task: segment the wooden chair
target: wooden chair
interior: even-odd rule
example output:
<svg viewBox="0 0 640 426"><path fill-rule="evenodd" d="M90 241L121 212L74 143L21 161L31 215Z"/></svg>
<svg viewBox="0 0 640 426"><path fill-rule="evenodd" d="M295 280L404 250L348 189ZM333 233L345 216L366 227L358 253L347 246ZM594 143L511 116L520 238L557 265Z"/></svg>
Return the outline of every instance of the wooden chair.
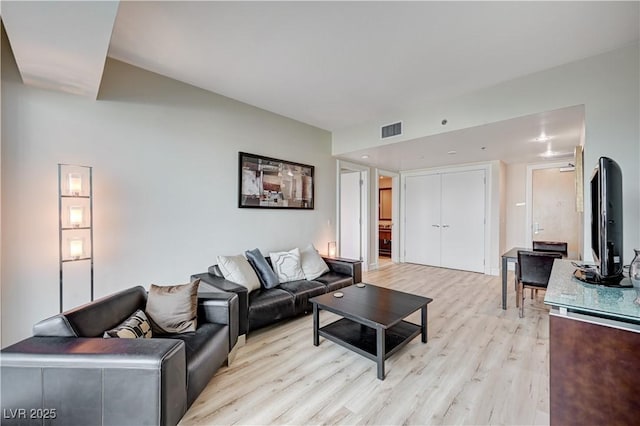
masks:
<svg viewBox="0 0 640 426"><path fill-rule="evenodd" d="M521 251L518 251L517 280L518 282L517 299L517 305L519 301L519 316L521 319L524 315L524 289L528 288L536 290L546 290L554 260L562 258L561 253L526 251Z"/></svg>

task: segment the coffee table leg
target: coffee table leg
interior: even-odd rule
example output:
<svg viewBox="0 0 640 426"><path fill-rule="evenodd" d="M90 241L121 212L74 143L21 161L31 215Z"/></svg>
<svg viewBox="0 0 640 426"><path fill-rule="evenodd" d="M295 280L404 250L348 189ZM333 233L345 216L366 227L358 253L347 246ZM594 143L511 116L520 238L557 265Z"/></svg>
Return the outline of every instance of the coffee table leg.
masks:
<svg viewBox="0 0 640 426"><path fill-rule="evenodd" d="M384 367L386 350L385 343L385 329L381 328L376 328L377 354L377 378L384 381L385 375L385 365Z"/></svg>
<svg viewBox="0 0 640 426"><path fill-rule="evenodd" d="M421 309L421 325L422 343L426 343L427 341L427 305L424 305Z"/></svg>
<svg viewBox="0 0 640 426"><path fill-rule="evenodd" d="M319 346L319 332L318 334L319 326L319 312L318 307L316 303L313 303L313 342L314 346Z"/></svg>

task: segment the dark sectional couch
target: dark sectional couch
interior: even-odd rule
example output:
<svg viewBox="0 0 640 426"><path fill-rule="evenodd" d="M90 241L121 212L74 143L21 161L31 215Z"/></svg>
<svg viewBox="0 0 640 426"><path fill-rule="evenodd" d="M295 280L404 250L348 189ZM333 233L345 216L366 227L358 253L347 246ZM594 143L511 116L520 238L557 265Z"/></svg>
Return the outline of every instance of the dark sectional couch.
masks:
<svg viewBox="0 0 640 426"><path fill-rule="evenodd" d="M194 274L191 279L201 279L201 288L216 291L230 292L238 295L239 301L239 334L244 334L287 318L306 313L311 311L312 307L308 300L313 297L361 282L361 261L347 259L322 257L330 271L311 281L301 280L283 283L272 289L261 288L248 293L247 288L224 279L223 275L217 265L210 266L207 273ZM266 260L270 263L268 256Z"/></svg>
<svg viewBox="0 0 640 426"><path fill-rule="evenodd" d="M115 327L139 309L145 310L147 294L143 287L134 287L106 297L42 321L34 326L34 336L3 349L0 355L2 382L2 411L10 416L3 419L2 424L129 425L175 425L194 401L229 355L238 338L238 297L231 293L208 293L200 287L198 294L198 325L195 332L161 336L143 339L102 338L104 331ZM17 409L26 409L24 418Z"/></svg>

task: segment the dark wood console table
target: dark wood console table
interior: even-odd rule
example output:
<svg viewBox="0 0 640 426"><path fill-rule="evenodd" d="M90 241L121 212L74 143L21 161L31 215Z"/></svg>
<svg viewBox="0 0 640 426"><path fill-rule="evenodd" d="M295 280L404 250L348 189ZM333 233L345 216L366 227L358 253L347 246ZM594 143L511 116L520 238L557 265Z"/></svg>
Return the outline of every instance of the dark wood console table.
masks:
<svg viewBox="0 0 640 426"><path fill-rule="evenodd" d="M555 260L545 298L545 303L551 306L549 322L550 356L550 421L552 425L572 425L603 424L630 425L638 423L640 376L640 288L614 288L584 283L572 277L575 267L567 260Z"/></svg>

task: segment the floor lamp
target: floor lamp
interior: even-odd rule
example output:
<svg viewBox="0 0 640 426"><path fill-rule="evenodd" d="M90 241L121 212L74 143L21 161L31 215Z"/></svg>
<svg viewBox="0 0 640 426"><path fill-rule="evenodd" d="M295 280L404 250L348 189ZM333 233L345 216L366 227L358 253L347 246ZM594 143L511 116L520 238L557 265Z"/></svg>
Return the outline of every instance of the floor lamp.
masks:
<svg viewBox="0 0 640 426"><path fill-rule="evenodd" d="M93 206L92 167L66 164L58 164L59 222L59 270L60 312L63 311L64 277L64 267L67 263L86 261L90 262L90 299L94 299L93 243Z"/></svg>

